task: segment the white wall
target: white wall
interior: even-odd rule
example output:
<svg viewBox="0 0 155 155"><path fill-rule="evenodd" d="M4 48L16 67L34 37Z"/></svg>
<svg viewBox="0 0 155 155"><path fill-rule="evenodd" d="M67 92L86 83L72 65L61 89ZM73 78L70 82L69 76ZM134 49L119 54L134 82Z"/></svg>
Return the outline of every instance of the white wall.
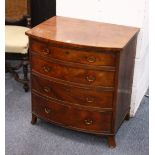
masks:
<svg viewBox="0 0 155 155"><path fill-rule="evenodd" d="M145 92L148 87L148 28L148 10L148 0L57 0L57 15L62 16L77 18L91 20L95 21L111 23L115 24L139 27L141 28L141 30L138 37L137 47L134 76L133 89L131 105L131 115L133 116L135 113Z"/></svg>
<svg viewBox="0 0 155 155"><path fill-rule="evenodd" d="M142 16L145 6L145 0L57 0L57 15L60 15L69 17L73 17L77 18L86 19L104 22L114 23L118 24L134 26L140 27L142 26L143 16Z"/></svg>

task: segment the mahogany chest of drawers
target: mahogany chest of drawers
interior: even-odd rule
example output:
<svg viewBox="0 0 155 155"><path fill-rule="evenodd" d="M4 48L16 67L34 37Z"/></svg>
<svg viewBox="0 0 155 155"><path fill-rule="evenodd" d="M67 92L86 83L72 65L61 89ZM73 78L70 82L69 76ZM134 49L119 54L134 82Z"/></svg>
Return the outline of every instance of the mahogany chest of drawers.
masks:
<svg viewBox="0 0 155 155"><path fill-rule="evenodd" d="M31 78L32 90L32 124L35 124L38 117L52 123L68 128L89 133L105 135L108 137L108 143L110 147L115 147L115 134L122 123L125 119L129 119L130 103L132 86L134 62L137 36L139 29L137 28L89 21L56 16L25 32L29 36L30 46Z"/></svg>

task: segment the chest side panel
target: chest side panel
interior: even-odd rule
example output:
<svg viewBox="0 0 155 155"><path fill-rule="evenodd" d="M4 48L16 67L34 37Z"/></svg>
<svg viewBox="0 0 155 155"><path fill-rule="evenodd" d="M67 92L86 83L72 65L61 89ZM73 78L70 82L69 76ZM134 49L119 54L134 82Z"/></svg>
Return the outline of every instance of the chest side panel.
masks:
<svg viewBox="0 0 155 155"><path fill-rule="evenodd" d="M133 77L134 65L135 61L136 45L137 41L137 37L136 35L118 55L118 62L117 66L118 70L117 81L118 81L117 85L116 96L116 115L115 126L115 130L117 130L126 116L130 111L130 106L132 89Z"/></svg>

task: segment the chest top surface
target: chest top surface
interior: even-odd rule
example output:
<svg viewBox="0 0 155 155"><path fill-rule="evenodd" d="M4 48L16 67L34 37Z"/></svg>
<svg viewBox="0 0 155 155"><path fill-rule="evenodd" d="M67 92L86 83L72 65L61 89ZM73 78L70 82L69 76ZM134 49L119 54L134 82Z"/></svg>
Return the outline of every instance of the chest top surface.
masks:
<svg viewBox="0 0 155 155"><path fill-rule="evenodd" d="M55 16L42 23L37 26L26 32L27 35L33 38L36 38L40 40L45 41L61 44L69 44L73 46L77 46L96 47L102 48L109 49L107 48L114 49L121 49L126 46L127 43L138 33L139 29L134 27L130 27L118 25L99 22L90 21L78 19L69 18L67 17Z"/></svg>

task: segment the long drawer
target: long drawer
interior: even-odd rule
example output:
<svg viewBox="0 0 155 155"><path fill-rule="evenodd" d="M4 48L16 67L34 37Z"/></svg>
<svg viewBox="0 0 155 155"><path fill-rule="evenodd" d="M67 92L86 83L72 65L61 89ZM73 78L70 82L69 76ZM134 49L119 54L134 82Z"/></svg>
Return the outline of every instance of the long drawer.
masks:
<svg viewBox="0 0 155 155"><path fill-rule="evenodd" d="M46 96L63 101L69 102L72 104L77 104L85 106L103 108L112 108L113 96L113 91L107 90L102 89L104 88L93 88L83 87L85 88L70 85L63 83L64 84L60 83L54 82L53 81L48 79L48 80L35 75L36 74L33 74L31 75L32 79L32 90L33 90L45 96Z"/></svg>
<svg viewBox="0 0 155 155"><path fill-rule="evenodd" d="M37 72L46 76L56 78L63 80L81 84L93 85L96 86L113 87L114 85L114 78L115 72L113 71L107 71L95 70L79 68L76 68L76 65L72 66L68 66L56 63L54 63L42 57L40 57L36 55L32 55L31 57L32 71Z"/></svg>
<svg viewBox="0 0 155 155"><path fill-rule="evenodd" d="M40 117L51 122L57 123L57 124L68 127L81 130L85 130L88 132L110 132L111 130L111 124L112 116L112 112L104 112L106 111L101 112L97 111L85 111L87 110L78 109L72 106L72 107L60 104L46 99L32 93L32 113L33 113L39 117Z"/></svg>
<svg viewBox="0 0 155 155"><path fill-rule="evenodd" d="M88 51L76 50L64 48L55 47L47 43L41 42L35 40L31 40L30 43L30 47L31 51L35 52L43 56L47 56L47 57L61 60L69 62L81 63L90 65L103 66L115 66L116 62L115 54L111 52L104 52Z"/></svg>

